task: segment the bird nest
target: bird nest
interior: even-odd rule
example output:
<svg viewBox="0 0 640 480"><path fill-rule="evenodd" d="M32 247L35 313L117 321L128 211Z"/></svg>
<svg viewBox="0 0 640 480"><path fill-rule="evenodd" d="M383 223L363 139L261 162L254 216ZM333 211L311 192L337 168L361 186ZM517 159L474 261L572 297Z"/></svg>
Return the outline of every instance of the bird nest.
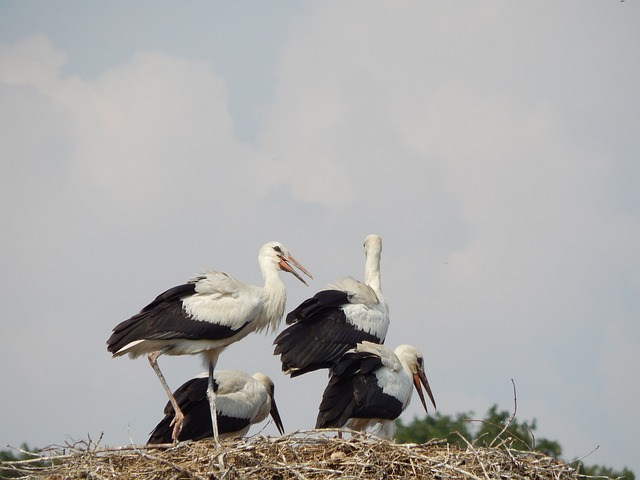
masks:
<svg viewBox="0 0 640 480"><path fill-rule="evenodd" d="M204 479L280 480L381 479L389 480L413 478L480 479L573 479L584 478L576 469L558 460L538 452L511 449L509 440L490 448L475 446L469 443L466 449L459 449L442 440L432 441L425 444L399 444L352 432L349 439L337 438L335 429L298 432L280 437L256 436L239 440L224 440L218 448L211 440L195 442L184 442L170 446L140 446L132 445L116 448L104 448L91 440L41 451L36 459L0 463L1 469L21 478L54 480L61 479Z"/></svg>

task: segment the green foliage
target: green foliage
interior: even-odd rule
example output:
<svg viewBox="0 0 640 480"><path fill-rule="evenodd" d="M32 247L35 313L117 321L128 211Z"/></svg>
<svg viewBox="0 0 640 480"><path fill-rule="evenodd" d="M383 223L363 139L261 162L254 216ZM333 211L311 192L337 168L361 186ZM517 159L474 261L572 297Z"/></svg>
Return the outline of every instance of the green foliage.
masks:
<svg viewBox="0 0 640 480"><path fill-rule="evenodd" d="M471 433L468 428L472 413L459 413L454 418L436 412L435 414L427 416L421 420L414 417L413 422L405 426L399 419L397 423L398 428L396 434L396 440L400 443L425 443L433 438L446 439L450 443L462 448L467 447L460 435L466 438L471 438Z"/></svg>
<svg viewBox="0 0 640 480"><path fill-rule="evenodd" d="M580 473L583 475L598 477L600 476L612 478L623 478L626 480L635 480L635 476L633 472L625 467L622 471L617 471L609 467L599 465L587 466L580 464Z"/></svg>
<svg viewBox="0 0 640 480"><path fill-rule="evenodd" d="M510 448L527 451L537 451L559 459L563 451L558 441L541 438L536 438L534 434L537 427L535 419L529 422L520 422L515 418L511 420L511 414L507 411L499 411L497 405L493 405L486 413L482 420L474 420L472 412L458 414L453 417L437 413L427 416L423 419L414 418L410 424L405 425L398 419L397 424L396 440L401 443L423 443L435 439L446 439L448 443L463 449L467 447L467 442L482 446L495 446L508 439ZM580 464L580 472L587 475L636 480L633 472L625 468L620 472L608 467L597 465L586 467ZM510 425L505 429L506 424Z"/></svg>
<svg viewBox="0 0 640 480"><path fill-rule="evenodd" d="M11 461L17 461L31 459L37 457L37 455L26 453L18 452L14 450L0 450L0 462ZM18 477L23 475L10 469L4 468L3 469L0 464L0 478L5 479L13 478ZM24 442L19 448L24 452L31 452L36 451L31 448Z"/></svg>
<svg viewBox="0 0 640 480"><path fill-rule="evenodd" d="M501 436L503 438L511 438L514 442L509 446L516 449L528 451L533 450L542 452L552 457L559 458L562 452L561 447L558 442L552 441L544 438L536 439L533 432L536 430L536 419L529 422L519 423L515 418ZM511 416L508 411L497 411L497 405L493 405L487 412L484 419L480 422L480 426L475 435L474 439L478 444L486 446L497 443L496 438L502 431L504 427L508 423Z"/></svg>

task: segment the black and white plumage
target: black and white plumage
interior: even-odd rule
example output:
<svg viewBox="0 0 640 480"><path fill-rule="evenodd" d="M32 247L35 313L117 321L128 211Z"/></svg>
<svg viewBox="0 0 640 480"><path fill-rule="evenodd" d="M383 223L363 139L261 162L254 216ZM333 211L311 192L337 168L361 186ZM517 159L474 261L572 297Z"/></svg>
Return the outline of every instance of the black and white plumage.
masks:
<svg viewBox="0 0 640 480"><path fill-rule="evenodd" d="M254 331L259 332L269 328L275 330L282 318L286 302L286 288L278 273L280 269L289 272L306 284L293 265L311 278L310 273L292 257L284 245L279 242L269 242L261 247L258 258L264 281L263 288L239 282L222 271L208 271L185 284L169 289L131 318L117 325L107 343L107 349L115 357L127 354L133 358L147 353L149 361L169 397L175 412L173 437L176 441L184 417L172 393L157 364L159 355L181 355L202 353L209 370L209 381L208 390L215 437L217 441L217 430L215 410L215 390L213 375L218 358L223 349Z"/></svg>
<svg viewBox="0 0 640 480"><path fill-rule="evenodd" d="M356 346L358 342L367 341L378 343L384 343L389 324L389 307L381 291L380 264L382 245L381 237L377 235L368 235L364 241L365 257L365 268L364 283L348 276L326 287L311 298L307 299L287 315L286 322L290 326L280 333L274 341L275 346L274 355L280 355L283 372L293 377L315 370L332 367L346 351Z"/></svg>
<svg viewBox="0 0 640 480"><path fill-rule="evenodd" d="M258 372L251 376L245 372L230 370L219 370L214 373L214 379L217 386L216 402L217 412L217 421L220 439L245 436L251 425L262 422L270 413L279 432L284 435L284 429L274 396L274 384L268 376ZM207 393L208 381L208 373L206 372L184 383L173 394L184 415L183 425L178 437L178 441L206 439L214 436ZM168 402L164 410L165 416L150 434L148 444L158 444L171 443L173 432L172 422L175 414L172 404Z"/></svg>
<svg viewBox="0 0 640 480"><path fill-rule="evenodd" d="M346 353L333 369L329 383L324 392L315 428L332 428L347 427L353 430L362 431L379 424L380 426L379 436L391 439L395 431L395 421L409 404L414 386L426 412L427 408L421 386L424 387L435 408L436 404L424 371L423 356L415 347L408 345L400 345L393 351L382 345L366 342L362 342Z"/></svg>

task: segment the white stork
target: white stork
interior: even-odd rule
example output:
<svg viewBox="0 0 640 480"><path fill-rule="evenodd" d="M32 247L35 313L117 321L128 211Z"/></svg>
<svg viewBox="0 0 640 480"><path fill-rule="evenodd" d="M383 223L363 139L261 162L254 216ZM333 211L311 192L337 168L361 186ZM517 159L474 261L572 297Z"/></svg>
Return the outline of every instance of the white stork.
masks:
<svg viewBox="0 0 640 480"><path fill-rule="evenodd" d="M270 413L279 432L284 435L284 428L274 399L274 384L268 376L259 372L251 376L245 372L229 370L215 371L214 378L217 388L216 398L217 418L220 439L226 438L243 437L249 430L250 426L262 422ZM173 394L184 415L184 421L177 441L198 440L214 436L207 393L208 381L208 371L188 381L178 388ZM171 443L173 439L172 423L175 413L172 403L168 402L164 410L165 416L150 434L148 444L160 444Z"/></svg>
<svg viewBox="0 0 640 480"><path fill-rule="evenodd" d="M382 345L369 342L362 342L346 353L334 368L329 383L324 392L315 428L347 427L361 432L372 426L380 425L380 437L391 439L395 431L395 421L410 403L413 385L417 391L424 408L428 412L421 386L424 387L435 408L435 401L424 371L423 356L415 347L408 345L400 345L393 351Z"/></svg>
<svg viewBox="0 0 640 480"><path fill-rule="evenodd" d="M214 440L218 440L215 408L214 370L219 356L223 349L252 332L260 332L270 327L275 330L282 318L286 302L286 289L277 271L283 270L291 273L306 285L302 277L294 269L292 264L312 279L308 271L293 258L284 245L278 242L269 242L261 247L258 258L264 281L264 287L244 284L219 271L208 271L185 284L172 288L161 294L137 314L116 326L107 342L107 350L116 357L128 354L132 358L145 354L163 386L175 411L173 438L176 442L184 417L156 361L160 355L181 355L202 353L209 372L208 394L214 431Z"/></svg>
<svg viewBox="0 0 640 480"><path fill-rule="evenodd" d="M280 333L274 341L275 346L274 355L280 355L283 372L293 377L315 370L332 367L346 351L356 346L358 342L367 341L378 343L384 343L389 324L389 308L381 290L380 267L382 240L379 235L368 235L364 241L365 259L364 284L351 277L347 277L327 286L311 298L304 301L286 317L286 323L291 325Z"/></svg>

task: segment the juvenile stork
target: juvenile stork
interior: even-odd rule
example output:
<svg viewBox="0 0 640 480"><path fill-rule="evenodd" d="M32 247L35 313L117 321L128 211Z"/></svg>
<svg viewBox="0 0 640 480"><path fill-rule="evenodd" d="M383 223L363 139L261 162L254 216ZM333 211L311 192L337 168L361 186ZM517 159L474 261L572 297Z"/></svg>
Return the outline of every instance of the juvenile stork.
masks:
<svg viewBox="0 0 640 480"><path fill-rule="evenodd" d="M368 235L364 240L365 260L364 284L351 277L347 277L327 286L312 297L306 300L286 316L286 323L290 326L280 333L274 341L275 346L274 355L280 355L283 372L293 377L315 370L332 367L346 351L356 346L358 342L367 341L378 343L384 343L389 324L389 307L381 291L380 264L382 248L382 238L377 235Z"/></svg>
<svg viewBox="0 0 640 480"><path fill-rule="evenodd" d="M274 384L268 376L258 372L251 376L245 372L229 370L217 370L213 376L217 387L217 421L220 439L245 436L251 426L261 422L270 414L280 434L284 434L284 428L274 399ZM208 372L204 373L188 381L178 388L173 394L184 415L184 422L178 437L179 441L205 439L213 436L212 422L207 394L208 380ZM175 413L172 403L168 402L164 410L165 416L150 434L147 444L160 444L171 443L173 439L172 423Z"/></svg>
<svg viewBox="0 0 640 480"><path fill-rule="evenodd" d="M184 416L156 362L160 355L181 355L202 353L208 370L208 395L213 426L214 440L218 440L215 397L214 370L219 356L223 349L252 332L260 332L269 328L276 329L283 315L286 301L286 289L277 271L283 270L291 273L302 282L306 283L293 267L294 266L311 278L311 274L294 259L284 245L279 242L268 242L260 248L258 259L264 280L264 287L243 284L221 271L208 271L184 284L170 289L160 295L137 314L116 326L107 342L107 349L115 357L127 354L132 358L145 354L167 394L175 412L172 437L177 442Z"/></svg>
<svg viewBox="0 0 640 480"><path fill-rule="evenodd" d="M345 427L362 432L370 427L380 425L379 437L391 439L395 431L395 421L410 403L413 385L417 391L424 409L428 412L421 386L424 387L432 403L436 407L435 401L424 371L423 356L415 347L408 345L400 345L393 352L384 346L368 342L362 342L354 349L347 352L333 369L329 383L324 392L315 428L338 428Z"/></svg>

